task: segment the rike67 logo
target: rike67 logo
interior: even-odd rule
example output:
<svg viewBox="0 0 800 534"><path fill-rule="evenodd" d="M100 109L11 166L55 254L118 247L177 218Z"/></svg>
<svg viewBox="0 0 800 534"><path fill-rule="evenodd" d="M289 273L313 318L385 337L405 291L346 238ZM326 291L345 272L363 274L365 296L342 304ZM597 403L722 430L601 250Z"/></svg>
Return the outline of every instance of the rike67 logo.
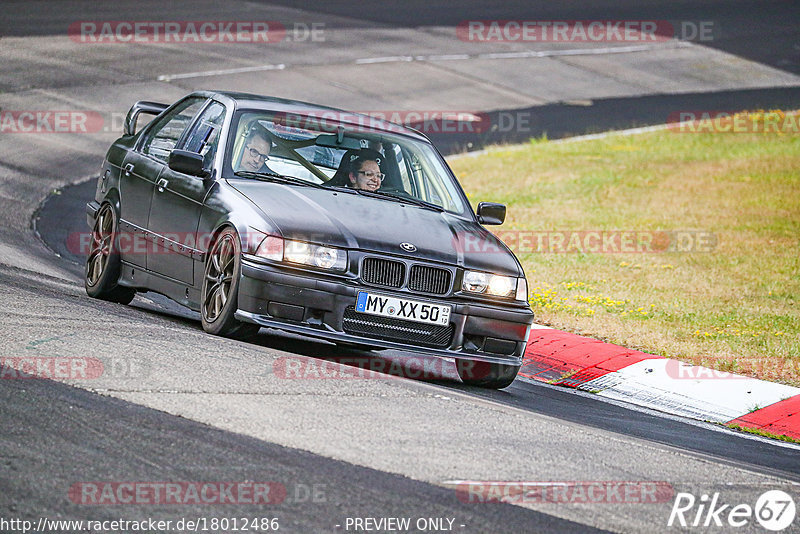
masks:
<svg viewBox="0 0 800 534"><path fill-rule="evenodd" d="M792 497L786 492L779 490L770 490L760 495L753 506L745 503L735 505L722 501L717 491L712 495L704 494L698 499L693 494L685 492L677 492L667 524L670 527L677 526L685 528L689 527L720 528L727 532L733 529L749 526L755 522L766 530L776 532L782 531L793 524L796 514L796 506Z"/></svg>

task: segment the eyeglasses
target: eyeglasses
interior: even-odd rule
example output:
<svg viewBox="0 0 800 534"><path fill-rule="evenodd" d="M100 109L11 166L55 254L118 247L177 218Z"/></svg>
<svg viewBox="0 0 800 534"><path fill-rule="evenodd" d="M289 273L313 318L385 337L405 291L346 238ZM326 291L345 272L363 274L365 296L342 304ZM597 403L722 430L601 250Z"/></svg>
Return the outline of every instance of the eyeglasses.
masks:
<svg viewBox="0 0 800 534"><path fill-rule="evenodd" d="M264 159L262 160L266 161L270 158L268 154L264 154L255 149L256 148L247 147L251 156L251 157L255 158Z"/></svg>
<svg viewBox="0 0 800 534"><path fill-rule="evenodd" d="M382 182L385 177L385 173L377 173L373 171L358 171L359 174L363 174L370 180L377 177L378 180Z"/></svg>

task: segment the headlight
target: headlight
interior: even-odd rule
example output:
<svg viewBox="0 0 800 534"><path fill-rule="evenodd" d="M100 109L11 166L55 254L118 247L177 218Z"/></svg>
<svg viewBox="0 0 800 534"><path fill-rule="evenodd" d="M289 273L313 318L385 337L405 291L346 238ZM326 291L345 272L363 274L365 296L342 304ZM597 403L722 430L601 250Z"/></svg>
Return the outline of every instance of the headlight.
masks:
<svg viewBox="0 0 800 534"><path fill-rule="evenodd" d="M273 236L269 235L258 245L254 255L264 258L276 261L283 261L283 239L277 236Z"/></svg>
<svg viewBox="0 0 800 534"><path fill-rule="evenodd" d="M527 298L527 286L524 278L511 277L498 275L479 271L465 271L462 283L462 290L472 293L484 294L497 297L514 297L518 295L525 301Z"/></svg>
<svg viewBox="0 0 800 534"><path fill-rule="evenodd" d="M488 281L490 274L476 271L466 271L463 278L462 289L469 292L480 293L485 292L488 286Z"/></svg>
<svg viewBox="0 0 800 534"><path fill-rule="evenodd" d="M347 256L346 251L338 248L317 245L305 242L285 239L275 236L267 236L258 247L256 251L257 256L273 260L307 265L323 269L334 270L346 270L347 264Z"/></svg>

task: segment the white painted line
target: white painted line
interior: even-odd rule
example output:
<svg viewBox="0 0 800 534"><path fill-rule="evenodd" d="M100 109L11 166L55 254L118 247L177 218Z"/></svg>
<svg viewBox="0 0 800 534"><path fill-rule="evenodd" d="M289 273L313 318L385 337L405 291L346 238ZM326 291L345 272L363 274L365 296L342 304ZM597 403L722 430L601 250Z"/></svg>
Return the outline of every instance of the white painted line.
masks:
<svg viewBox="0 0 800 534"><path fill-rule="evenodd" d="M633 364L620 370L582 384L579 388L588 391L596 391L598 395L692 418L723 423L787 398L800 394L800 388L736 375L717 372L705 368L687 365L671 359L648 359ZM698 378L703 376L717 378Z"/></svg>
<svg viewBox="0 0 800 534"><path fill-rule="evenodd" d="M183 79L200 77L204 77L253 72L275 70L284 70L287 66L284 64L272 64L266 65L226 69L185 73L162 75L158 76L157 81L169 81L177 79Z"/></svg>
<svg viewBox="0 0 800 534"><path fill-rule="evenodd" d="M477 59L488 59L493 60L566 56L591 55L603 55L642 52L647 51L680 48L692 46L689 42L676 41L670 45L646 45L611 47L550 50L472 54L451 54L407 56L393 56L370 58L362 58L355 60L355 64L369 64L395 62L428 61L447 61Z"/></svg>
<svg viewBox="0 0 800 534"><path fill-rule="evenodd" d="M355 60L355 64L372 64L376 63L399 62L407 62L414 61L414 57L410 56L390 56L388 57L364 58Z"/></svg>
<svg viewBox="0 0 800 534"><path fill-rule="evenodd" d="M535 324L535 323L531 325L531 329L552 329L551 327L537 324Z"/></svg>
<svg viewBox="0 0 800 534"><path fill-rule="evenodd" d="M512 52L490 53L478 54L476 57L479 59L516 59L520 58L541 57L537 52L529 51L525 51L523 52Z"/></svg>
<svg viewBox="0 0 800 534"><path fill-rule="evenodd" d="M503 59L534 58L585 55L601 55L631 53L655 50L671 49L676 48L684 48L692 45L676 40L672 46L658 45L648 45L626 46L598 48L567 49L517 52L495 53L487 53L474 56L480 59Z"/></svg>
<svg viewBox="0 0 800 534"><path fill-rule="evenodd" d="M444 55L431 55L426 57L430 61L437 61L460 60L467 60L472 57L468 54L448 54ZM424 55L419 57L425 57Z"/></svg>

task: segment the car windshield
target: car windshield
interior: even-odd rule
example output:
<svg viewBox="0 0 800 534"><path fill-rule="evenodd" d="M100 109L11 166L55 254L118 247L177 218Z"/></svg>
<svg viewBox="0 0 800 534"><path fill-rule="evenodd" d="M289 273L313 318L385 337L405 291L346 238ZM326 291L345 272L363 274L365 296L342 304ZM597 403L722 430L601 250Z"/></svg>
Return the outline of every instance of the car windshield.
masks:
<svg viewBox="0 0 800 534"><path fill-rule="evenodd" d="M223 173L226 178L252 179L257 177L288 183L287 177L376 199L413 204L427 208L467 215L468 209L463 193L442 158L429 143L413 139L404 135L371 128L355 114L332 112L317 116L259 111L243 111L234 116ZM334 121L330 115L340 115Z"/></svg>

